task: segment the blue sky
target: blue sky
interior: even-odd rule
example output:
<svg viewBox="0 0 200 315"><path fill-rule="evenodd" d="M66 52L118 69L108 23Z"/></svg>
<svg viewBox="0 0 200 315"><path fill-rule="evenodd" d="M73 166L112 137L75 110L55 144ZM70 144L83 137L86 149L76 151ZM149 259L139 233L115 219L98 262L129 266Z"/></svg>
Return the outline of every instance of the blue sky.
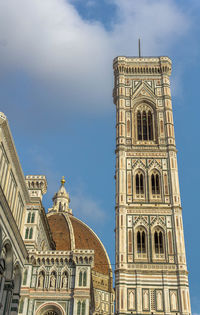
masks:
<svg viewBox="0 0 200 315"><path fill-rule="evenodd" d="M200 216L199 197L199 182L200 174L199 159L200 149L199 142L200 126L199 122L200 110L199 102L200 34L199 24L200 12L199 1L151 0L27 0L0 0L0 109L7 115L22 165L25 174L46 174L48 182L48 192L44 198L45 209L51 206L51 199L54 193L58 189L61 176L65 175L67 180L66 187L70 194L73 213L91 226L100 237L108 251L112 263L114 264L114 202L115 132L115 110L112 100L113 77L112 70L112 59L118 55L137 55L137 41L140 36L142 40L142 54L146 56L153 55L168 55L173 60L172 87L173 105L181 191L187 257L189 273L192 310L194 314L200 314L200 277L199 268L200 254L199 245L200 237L198 233Z"/></svg>

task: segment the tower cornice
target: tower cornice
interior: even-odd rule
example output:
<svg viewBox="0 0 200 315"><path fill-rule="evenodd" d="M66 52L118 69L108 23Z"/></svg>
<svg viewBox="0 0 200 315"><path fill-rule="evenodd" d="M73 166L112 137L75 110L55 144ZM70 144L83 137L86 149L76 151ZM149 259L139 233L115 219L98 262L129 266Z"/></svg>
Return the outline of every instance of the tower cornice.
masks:
<svg viewBox="0 0 200 315"><path fill-rule="evenodd" d="M113 67L114 71L119 73L120 74L135 74L144 76L144 74L153 75L155 76L156 74L161 75L161 74L165 74L169 76L171 75L172 67L172 62L170 58L166 56L158 57L147 57L141 58L137 57L133 57L117 56L113 61Z"/></svg>

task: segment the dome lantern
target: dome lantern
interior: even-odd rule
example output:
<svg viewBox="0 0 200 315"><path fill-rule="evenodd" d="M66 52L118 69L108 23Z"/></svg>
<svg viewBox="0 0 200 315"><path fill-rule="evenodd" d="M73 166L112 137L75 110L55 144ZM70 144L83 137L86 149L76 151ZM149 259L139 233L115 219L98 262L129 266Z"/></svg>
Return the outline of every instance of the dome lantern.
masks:
<svg viewBox="0 0 200 315"><path fill-rule="evenodd" d="M64 176L62 176L61 183L61 185L58 191L59 192L56 192L52 199L53 201L53 207L49 209L48 208L48 212L63 212L72 214L72 210L70 209L69 208L69 204L70 200L69 195L66 190L65 186L64 186L66 181Z"/></svg>

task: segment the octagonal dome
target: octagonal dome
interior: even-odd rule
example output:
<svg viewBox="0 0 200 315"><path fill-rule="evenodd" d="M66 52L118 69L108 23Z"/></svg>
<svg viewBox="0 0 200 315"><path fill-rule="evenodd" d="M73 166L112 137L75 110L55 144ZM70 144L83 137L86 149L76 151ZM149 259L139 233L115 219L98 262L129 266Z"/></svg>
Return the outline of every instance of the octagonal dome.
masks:
<svg viewBox="0 0 200 315"><path fill-rule="evenodd" d="M67 250L84 249L91 249L95 251L94 260L94 265L93 270L100 273L105 275L109 275L111 268L110 262L106 251L103 245L100 240L91 228L90 228L84 223L80 220L69 214L57 212L58 213L49 213L48 220L52 234L54 240L56 245L56 250L64 250L69 251Z"/></svg>

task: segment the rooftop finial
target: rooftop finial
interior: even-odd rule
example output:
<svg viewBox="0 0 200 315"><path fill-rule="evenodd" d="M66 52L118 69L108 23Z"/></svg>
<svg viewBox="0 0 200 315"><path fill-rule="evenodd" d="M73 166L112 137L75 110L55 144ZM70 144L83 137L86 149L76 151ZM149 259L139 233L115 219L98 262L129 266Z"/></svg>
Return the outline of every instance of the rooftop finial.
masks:
<svg viewBox="0 0 200 315"><path fill-rule="evenodd" d="M66 181L64 176L62 176L61 183L63 185L64 185Z"/></svg>
<svg viewBox="0 0 200 315"><path fill-rule="evenodd" d="M141 48L140 37L138 40L138 46L139 54L139 58L141 58Z"/></svg>

